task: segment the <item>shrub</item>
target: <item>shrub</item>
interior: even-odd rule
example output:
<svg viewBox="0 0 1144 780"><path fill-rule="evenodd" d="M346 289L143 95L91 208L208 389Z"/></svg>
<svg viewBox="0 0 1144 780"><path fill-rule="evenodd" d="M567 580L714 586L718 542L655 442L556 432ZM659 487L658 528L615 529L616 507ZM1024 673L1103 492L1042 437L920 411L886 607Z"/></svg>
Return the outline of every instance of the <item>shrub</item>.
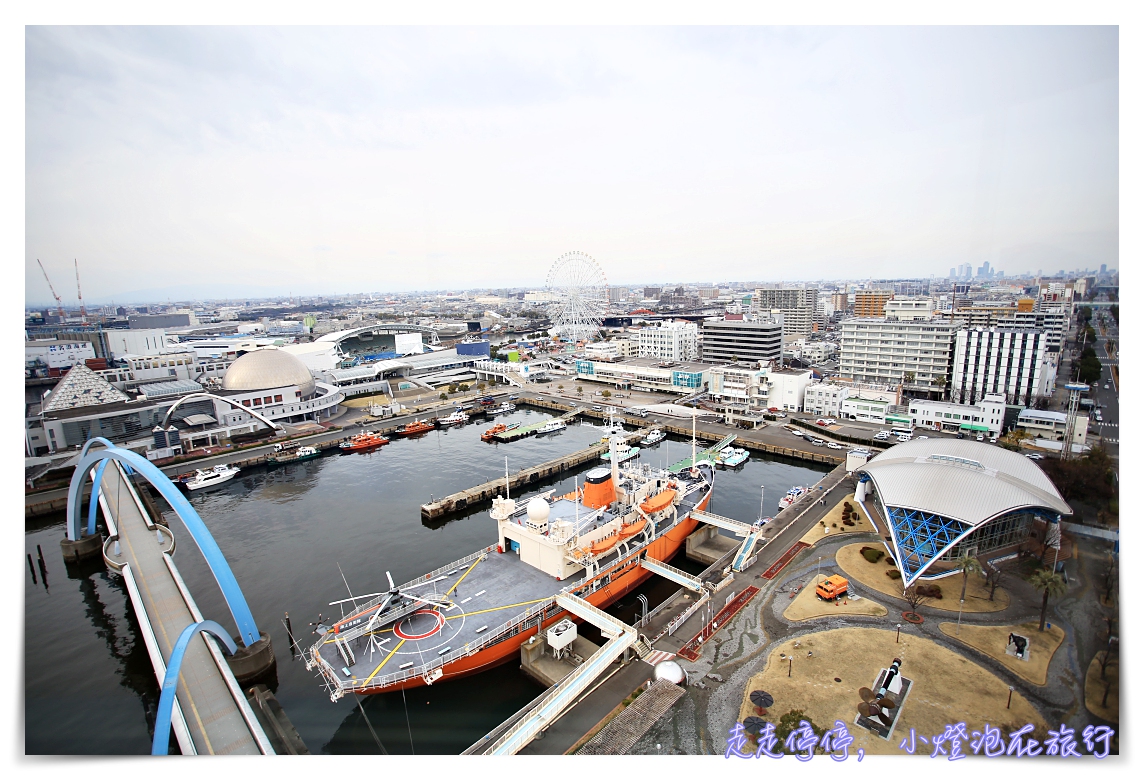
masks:
<svg viewBox="0 0 1144 780"><path fill-rule="evenodd" d="M838 527L837 523L833 523L831 524L833 528L837 528Z"/></svg>
<svg viewBox="0 0 1144 780"><path fill-rule="evenodd" d="M919 595L929 598L942 600L942 590L940 586L935 584L918 584L917 588Z"/></svg>
<svg viewBox="0 0 1144 780"><path fill-rule="evenodd" d="M871 563L877 563L885 555L884 551L869 547L863 547L860 551L864 558Z"/></svg>
<svg viewBox="0 0 1144 780"><path fill-rule="evenodd" d="M855 526L856 524L855 522L849 519L844 519L843 521L843 525L848 526Z"/></svg>
<svg viewBox="0 0 1144 780"><path fill-rule="evenodd" d="M901 578L900 572L896 569L891 569L886 571L886 575L893 580L897 580Z"/></svg>

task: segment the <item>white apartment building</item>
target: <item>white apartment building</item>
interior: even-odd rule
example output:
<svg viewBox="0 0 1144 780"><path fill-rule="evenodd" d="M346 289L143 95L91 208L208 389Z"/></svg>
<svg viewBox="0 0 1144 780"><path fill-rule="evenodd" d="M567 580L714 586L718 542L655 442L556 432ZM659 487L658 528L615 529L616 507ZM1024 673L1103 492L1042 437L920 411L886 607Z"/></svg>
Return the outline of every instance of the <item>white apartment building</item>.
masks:
<svg viewBox="0 0 1144 780"><path fill-rule="evenodd" d="M698 327L695 323L684 321L665 321L658 326L641 328L639 332L639 357L654 358L664 361L692 361L698 358Z"/></svg>
<svg viewBox="0 0 1144 780"><path fill-rule="evenodd" d="M930 298L902 298L896 297L887 301L884 306L885 318L893 318L901 321L928 320L932 318L934 313L934 301Z"/></svg>
<svg viewBox="0 0 1144 780"><path fill-rule="evenodd" d="M1006 407L1005 397L1001 394L987 394L975 404L965 404L913 399L909 405L909 413L911 421L915 428L926 428L931 430L973 433L985 433L993 437L1000 436L1003 429Z"/></svg>
<svg viewBox="0 0 1144 780"><path fill-rule="evenodd" d="M838 417L846 419L882 425L886 424L889 404L886 400L875 399L866 399L855 397L842 399Z"/></svg>
<svg viewBox="0 0 1144 780"><path fill-rule="evenodd" d="M784 411L802 412L803 404L806 388L812 383L812 371L786 368L771 370L767 376L769 387L768 398L769 408L777 408Z"/></svg>
<svg viewBox="0 0 1144 780"><path fill-rule="evenodd" d="M787 351L791 356L808 362L812 364L819 364L833 357L837 351L837 345L827 341L809 341L804 339L793 343Z"/></svg>
<svg viewBox="0 0 1144 780"><path fill-rule="evenodd" d="M997 322L997 327L1003 329L1026 328L1044 332L1046 336L1046 349L1051 352L1060 352L1066 335L1071 323L1068 312L1061 307L1054 307L1039 311L1027 312L1016 311L1011 317L1002 319Z"/></svg>
<svg viewBox="0 0 1144 780"><path fill-rule="evenodd" d="M788 342L807 337L813 332L813 325L818 303L818 290L813 288L757 288L751 302L752 310L758 313L768 313L778 309L783 314L783 341Z"/></svg>
<svg viewBox="0 0 1144 780"><path fill-rule="evenodd" d="M933 320L898 320L886 318L852 318L841 323L840 375L858 382L880 384L899 384L929 390L943 388L953 357L955 335L962 323Z"/></svg>
<svg viewBox="0 0 1144 780"><path fill-rule="evenodd" d="M900 401L900 393L897 389L888 386L818 382L807 387L804 395L803 411L808 414L813 414L824 417L837 417L843 414L842 403L848 399L857 399L883 402L888 405L897 405Z"/></svg>
<svg viewBox="0 0 1144 780"><path fill-rule="evenodd" d="M988 394L1001 394L1008 403L1031 407L1036 399L1050 395L1055 387L1056 365L1049 357L1047 350L1047 335L1043 332L1030 329L995 329L974 328L957 332L956 337L950 399L958 403L972 404Z"/></svg>
<svg viewBox="0 0 1144 780"><path fill-rule="evenodd" d="M710 371L709 388L709 398L722 410L760 411L769 408L770 385L767 368L756 368L747 364L714 366Z"/></svg>

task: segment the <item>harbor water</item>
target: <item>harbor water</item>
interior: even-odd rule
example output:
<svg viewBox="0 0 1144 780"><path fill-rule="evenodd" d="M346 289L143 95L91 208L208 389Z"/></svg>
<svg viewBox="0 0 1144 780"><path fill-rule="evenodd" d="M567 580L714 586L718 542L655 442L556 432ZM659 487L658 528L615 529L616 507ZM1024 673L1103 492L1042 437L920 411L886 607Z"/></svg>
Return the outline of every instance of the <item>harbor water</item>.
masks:
<svg viewBox="0 0 1144 780"><path fill-rule="evenodd" d="M493 422L483 420L409 439L398 439L370 454L333 455L281 467L244 469L232 482L188 495L227 558L261 629L271 635L278 662L273 690L311 752L333 754L452 754L462 751L542 691L511 663L472 677L398 693L330 701L317 676L293 655L282 619L288 611L296 639L305 649L315 640L310 623L340 612L328 602L387 589L386 570L400 584L496 541L496 528L487 507L423 522L419 505L504 474L506 459L511 472L579 450L600 439L600 428L572 423L565 431L505 444L483 443L479 437ZM99 561L64 565L58 541L65 534L63 513L26 522L25 549L35 560L39 546L47 563L47 581L25 570L25 751L30 754L148 754L159 690L122 581ZM774 515L779 499L794 485L813 485L829 468L823 465L753 456L739 469L718 472L709 511L749 522L760 516L760 485L766 485L764 515ZM179 545L174 559L205 617L234 626L212 575L177 517L167 514ZM674 437L642 452L639 460L659 468L690 454L690 445ZM528 492L552 488L566 493L594 464L586 464ZM642 588L653 607L677 588L654 576ZM529 424L550 416L545 412L520 409L495 421ZM634 592L609 610L629 621L637 609ZM686 561L681 551L673 564L696 573L703 567Z"/></svg>

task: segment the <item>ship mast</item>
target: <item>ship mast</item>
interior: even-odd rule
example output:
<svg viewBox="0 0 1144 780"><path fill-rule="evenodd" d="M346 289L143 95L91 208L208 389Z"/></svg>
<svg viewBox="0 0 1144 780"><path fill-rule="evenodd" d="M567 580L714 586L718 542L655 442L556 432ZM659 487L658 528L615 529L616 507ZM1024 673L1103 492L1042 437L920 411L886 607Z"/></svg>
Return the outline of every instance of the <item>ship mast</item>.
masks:
<svg viewBox="0 0 1144 780"><path fill-rule="evenodd" d="M505 468L506 488L506 492L505 497L507 501L510 498L509 493L509 474L508 459L506 455L505 460Z"/></svg>
<svg viewBox="0 0 1144 780"><path fill-rule="evenodd" d="M697 463L696 456L696 410L693 406L693 416L692 457L692 465L691 470L694 475Z"/></svg>

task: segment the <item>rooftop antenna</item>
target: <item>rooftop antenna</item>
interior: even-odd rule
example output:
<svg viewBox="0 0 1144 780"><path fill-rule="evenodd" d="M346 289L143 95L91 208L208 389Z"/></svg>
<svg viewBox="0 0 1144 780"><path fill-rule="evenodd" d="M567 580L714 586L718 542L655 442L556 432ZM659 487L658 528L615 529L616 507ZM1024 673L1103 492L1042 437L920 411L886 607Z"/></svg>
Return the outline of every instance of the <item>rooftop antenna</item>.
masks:
<svg viewBox="0 0 1144 780"><path fill-rule="evenodd" d="M58 313L62 323L66 318L60 297L56 292L51 282L41 261L37 258L37 262L40 266L46 281L48 282L51 293L57 304Z"/></svg>
<svg viewBox="0 0 1144 780"><path fill-rule="evenodd" d="M77 285L77 294L80 306L81 320L81 324L89 324L86 309L84 303L83 304L82 292L78 270L78 259L72 259L74 260Z"/></svg>

